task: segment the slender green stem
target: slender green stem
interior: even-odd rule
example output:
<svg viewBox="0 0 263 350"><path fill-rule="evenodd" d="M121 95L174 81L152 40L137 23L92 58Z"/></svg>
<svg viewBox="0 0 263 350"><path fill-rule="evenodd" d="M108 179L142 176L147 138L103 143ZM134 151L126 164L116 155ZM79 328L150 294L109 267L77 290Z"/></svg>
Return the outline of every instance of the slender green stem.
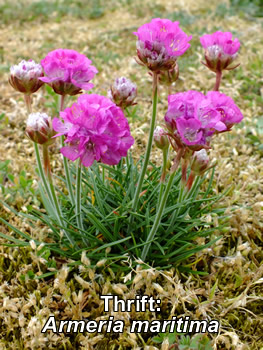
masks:
<svg viewBox="0 0 263 350"><path fill-rule="evenodd" d="M176 209L178 210L174 210L172 215L171 218L170 223L168 227L167 232L171 232L175 221L179 215L181 211L181 207L180 207ZM183 186L180 183L180 188L179 195L177 200L177 204L180 204L184 198L185 191Z"/></svg>
<svg viewBox="0 0 263 350"><path fill-rule="evenodd" d="M167 169L168 152L168 148L163 150L163 157L162 172L160 182L160 188L158 200L157 207L158 209L160 201L162 197L165 185L165 181Z"/></svg>
<svg viewBox="0 0 263 350"><path fill-rule="evenodd" d="M39 172L39 174L43 184L48 196L49 200L53 207L52 195L43 169L40 155L39 148L38 144L34 142L35 156L36 156L37 164Z"/></svg>
<svg viewBox="0 0 263 350"><path fill-rule="evenodd" d="M49 182L49 186L51 191L51 203L54 204L57 218L59 223L62 227L64 226L64 222L62 212L56 195L51 172L50 165L48 146L44 144L43 147L43 156L44 164L48 164L46 169ZM75 242L72 238L67 232L66 230L63 230L68 240L71 244L73 246L75 246Z"/></svg>
<svg viewBox="0 0 263 350"><path fill-rule="evenodd" d="M217 71L216 74L216 82L214 87L214 91L219 91L219 89L222 77L222 71Z"/></svg>
<svg viewBox="0 0 263 350"><path fill-rule="evenodd" d="M75 204L75 200L73 191L72 182L72 177L71 177L67 158L63 156L63 162L66 179L66 184L69 194L72 205L74 205ZM61 147L64 147L64 137L62 134L61 139Z"/></svg>
<svg viewBox="0 0 263 350"><path fill-rule="evenodd" d="M69 194L72 205L75 205L75 201L73 189L72 184L72 179L69 168L67 158L63 156L63 162L66 179L66 184ZM60 104L60 111L63 111L64 107L65 97L64 95L61 95ZM64 137L62 134L61 139L61 147L63 147L65 146L64 141Z"/></svg>
<svg viewBox="0 0 263 350"><path fill-rule="evenodd" d="M159 227L163 213L164 210L166 205L167 200L174 178L176 174L176 171L180 163L181 158L183 153L183 149L180 149L177 154L173 167L173 173L171 174L164 193L161 200L155 219L154 223L150 232L146 240L146 244L143 249L141 258L144 262L148 254L150 247L150 243L154 238L157 231Z"/></svg>
<svg viewBox="0 0 263 350"><path fill-rule="evenodd" d="M77 223L78 227L82 230L84 230L81 214L81 171L82 173L81 165L81 161L79 160L77 168L77 172L76 187L76 215Z"/></svg>
<svg viewBox="0 0 263 350"><path fill-rule="evenodd" d="M142 167L139 179L134 198L133 203L132 211L136 211L138 206L139 196L141 191L144 178L144 177L146 173L151 151L153 140L153 135L155 127L156 116L157 112L158 90L158 77L157 73L153 73L153 103L152 118L150 128L147 147L144 160L143 167Z"/></svg>
<svg viewBox="0 0 263 350"><path fill-rule="evenodd" d="M195 179L194 183L190 190L187 194L187 198L191 198L194 194L199 184L200 176L197 176Z"/></svg>
<svg viewBox="0 0 263 350"><path fill-rule="evenodd" d="M51 173L51 169L49 155L48 146L44 144L42 146L43 154L43 158L44 168L45 174L50 181L51 175L52 177Z"/></svg>

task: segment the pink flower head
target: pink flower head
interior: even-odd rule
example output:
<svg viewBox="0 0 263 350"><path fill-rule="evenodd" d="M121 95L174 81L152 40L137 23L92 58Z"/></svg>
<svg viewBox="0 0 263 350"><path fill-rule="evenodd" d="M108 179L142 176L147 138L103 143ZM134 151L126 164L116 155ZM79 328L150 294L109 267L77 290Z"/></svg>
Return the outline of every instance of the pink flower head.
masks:
<svg viewBox="0 0 263 350"><path fill-rule="evenodd" d="M89 82L95 75L98 71L95 67L91 65L92 62L85 55L81 54L74 50L64 49L58 49L48 53L48 55L40 62L43 68L46 76L39 79L51 86L56 93L62 95L75 95L81 93L81 90L90 90L94 85Z"/></svg>
<svg viewBox="0 0 263 350"><path fill-rule="evenodd" d="M237 58L239 47L240 49L240 43L237 38L232 41L232 33L228 32L222 32L218 31L212 34L206 34L201 37L200 41L205 50L205 57L206 63L204 63L209 69L215 72L220 71L224 69L231 70L237 67L239 64L235 66L231 65L233 61Z"/></svg>
<svg viewBox="0 0 263 350"><path fill-rule="evenodd" d="M233 125L242 121L243 117L242 113L233 100L233 99L217 91L208 91L207 96L211 101L214 107L220 114L221 118L221 122L223 122L228 130L230 130Z"/></svg>
<svg viewBox="0 0 263 350"><path fill-rule="evenodd" d="M192 118L194 117L195 109L197 104L204 99L204 95L201 92L191 90L181 93L174 94L168 96L168 109L165 115L165 122L168 129L172 131L176 130L176 119L182 117L186 119Z"/></svg>
<svg viewBox="0 0 263 350"><path fill-rule="evenodd" d="M186 146L192 150L196 151L209 146L212 136L216 133L227 131L236 123L239 123L243 117L239 109L231 98L221 93L213 91L208 92L206 96L199 92L190 90L189 91L168 96L168 110L164 118L169 134L176 143L177 147L182 147Z"/></svg>
<svg viewBox="0 0 263 350"><path fill-rule="evenodd" d="M195 145L199 144L203 135L202 126L201 122L194 118L188 120L184 118L179 118L176 120L176 124L178 132L181 137L182 141L188 146Z"/></svg>
<svg viewBox="0 0 263 350"><path fill-rule="evenodd" d="M23 93L27 94L31 94L37 91L43 84L38 78L44 75L41 65L36 63L31 59L27 61L23 60L17 65L12 66L10 69L11 74L9 78L9 82L12 87L16 90Z"/></svg>
<svg viewBox="0 0 263 350"><path fill-rule="evenodd" d="M61 153L66 157L73 161L80 158L83 165L87 167L91 166L95 160L110 165L114 165L118 164L121 158L127 155L127 151L133 145L134 140L130 133L128 122L121 109L106 97L94 94L89 95L85 94L80 96L77 101L70 108L66 108L60 115L64 122L63 124L57 117L53 121L54 130L59 133L55 136L65 135L67 146L61 148Z"/></svg>
<svg viewBox="0 0 263 350"><path fill-rule="evenodd" d="M177 57L182 55L190 46L189 42L193 36L188 36L183 32L179 26L179 22L173 22L167 19L155 18L157 19L152 19L152 21L141 26L138 31L133 33L138 37L137 46L137 54L140 61L151 70L158 72L172 69L175 65Z"/></svg>

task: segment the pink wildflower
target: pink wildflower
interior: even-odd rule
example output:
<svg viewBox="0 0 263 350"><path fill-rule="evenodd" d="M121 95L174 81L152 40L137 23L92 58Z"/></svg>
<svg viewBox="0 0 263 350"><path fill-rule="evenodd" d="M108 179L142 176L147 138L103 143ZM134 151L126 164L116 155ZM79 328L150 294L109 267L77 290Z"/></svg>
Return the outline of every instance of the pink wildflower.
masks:
<svg viewBox="0 0 263 350"><path fill-rule="evenodd" d="M85 94L80 96L77 101L70 108L66 108L60 115L64 122L63 124L58 118L54 118L53 125L54 129L59 133L55 136L65 135L67 146L61 148L61 153L66 157L73 161L79 158L84 166L89 167L93 164L94 160L107 164L112 165L118 164L121 158L127 155L127 151L133 145L134 140L130 133L128 122L121 109L106 97L94 94L89 95Z"/></svg>
<svg viewBox="0 0 263 350"><path fill-rule="evenodd" d="M95 67L91 65L92 62L84 55L77 52L77 51L65 49L58 49L48 53L48 55L40 62L43 68L46 76L39 79L51 86L56 93L62 95L75 95L81 93L81 90L90 90L94 85L89 82L95 75L98 71Z"/></svg>
<svg viewBox="0 0 263 350"><path fill-rule="evenodd" d="M205 50L205 58L206 62L204 64L211 70L215 72L225 70L223 69L231 70L239 66L239 64L235 65L236 66L231 65L237 57L240 46L238 39L232 40L232 33L228 32L222 32L218 31L212 34L206 34L201 37L200 41Z"/></svg>
<svg viewBox="0 0 263 350"><path fill-rule="evenodd" d="M168 96L168 109L164 119L166 124L167 128L172 131L176 130L176 119L180 117L184 117L185 119L194 118L195 109L197 104L204 99L204 95L201 92L190 90L186 92L173 94Z"/></svg>
<svg viewBox="0 0 263 350"><path fill-rule="evenodd" d="M189 42L193 36L188 36L183 32L179 26L179 22L173 22L167 19L155 18L149 23L142 25L134 34L138 37L137 46L137 55L142 64L146 66L153 71L158 72L172 69L175 66L177 57L182 55L190 46Z"/></svg>
<svg viewBox="0 0 263 350"><path fill-rule="evenodd" d="M214 134L230 130L234 123L239 123L243 117L239 109L231 98L221 93L213 91L208 92L206 96L199 92L190 90L189 91L168 96L168 110L164 119L170 135L176 143L176 148L186 146L193 150L197 151L203 148L207 148L210 144L211 138Z"/></svg>
<svg viewBox="0 0 263 350"><path fill-rule="evenodd" d="M230 130L233 125L242 121L243 117L242 113L233 100L233 99L228 96L227 96L222 93L215 91L208 91L207 96L211 101L215 109L220 113L221 117L221 122L223 122L227 128L227 130Z"/></svg>
<svg viewBox="0 0 263 350"><path fill-rule="evenodd" d="M16 90L23 93L27 94L31 94L37 91L43 84L43 82L39 81L39 77L42 77L44 74L41 65L36 63L32 60L27 61L23 60L17 65L15 65L10 68L10 72L11 74L9 78L9 82L12 87Z"/></svg>

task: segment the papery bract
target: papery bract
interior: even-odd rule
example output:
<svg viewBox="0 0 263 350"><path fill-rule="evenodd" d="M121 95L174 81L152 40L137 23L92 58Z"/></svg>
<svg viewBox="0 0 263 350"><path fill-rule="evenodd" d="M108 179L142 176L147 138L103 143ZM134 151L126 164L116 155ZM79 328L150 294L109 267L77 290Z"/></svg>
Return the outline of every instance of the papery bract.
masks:
<svg viewBox="0 0 263 350"><path fill-rule="evenodd" d="M26 133L29 138L34 142L38 143L39 144L44 144L49 145L53 143L54 141L53 137L54 135L54 131L53 131L51 118L45 113L41 113L37 112L38 113L33 113L29 114L26 125Z"/></svg>
<svg viewBox="0 0 263 350"><path fill-rule="evenodd" d="M35 63L32 59L27 61L23 60L17 65L15 65L10 68L10 73L9 82L12 87L16 90L22 93L27 94L31 94L37 91L44 83L38 79L43 76L43 70L40 64Z"/></svg>
<svg viewBox="0 0 263 350"><path fill-rule="evenodd" d="M165 85L170 86L175 82L176 82L179 77L179 68L177 62L174 67L172 69L165 71L160 71L159 77L159 81L160 83Z"/></svg>
<svg viewBox="0 0 263 350"><path fill-rule="evenodd" d="M205 149L201 149L201 150L194 152L193 156L193 160L191 164L191 169L194 173L194 174L199 176L203 174L208 167L209 163L209 158L206 150Z"/></svg>
<svg viewBox="0 0 263 350"><path fill-rule="evenodd" d="M59 133L55 136L62 135L67 136L65 141L68 145L60 149L61 153L66 157L73 161L80 158L83 165L87 167L91 166L95 160L106 164L113 165L118 164L121 158L127 155L127 151L133 145L134 140L130 133L128 122L121 109L106 97L94 94L86 95L80 95L77 101L70 108L66 108L60 115L64 122L63 124L58 118L54 118L53 125L54 129Z"/></svg>
<svg viewBox="0 0 263 350"><path fill-rule="evenodd" d="M119 77L121 78L117 78L111 88L108 92L108 98L109 98L118 106L122 108L125 108L134 104L135 104L134 101L137 95L137 86L128 79L124 77Z"/></svg>
<svg viewBox="0 0 263 350"><path fill-rule="evenodd" d="M168 149L169 145L169 141L165 131L164 130L164 129L158 126L157 126L154 131L154 141L156 146L160 149L165 150L163 149Z"/></svg>
<svg viewBox="0 0 263 350"><path fill-rule="evenodd" d="M137 46L137 54L141 64L145 65L152 71L159 72L163 70L171 70L175 65L177 57L182 55L190 46L189 42L193 36L187 36L179 26L179 22L173 22L167 19L154 18L150 23L143 24L134 34L138 37Z"/></svg>
<svg viewBox="0 0 263 350"><path fill-rule="evenodd" d="M237 57L240 46L238 39L232 40L232 32L224 32L218 31L212 34L206 34L200 37L200 41L205 50L205 58L206 62L204 64L211 70L215 72L220 71L224 69L230 70L235 68L240 64L234 65L236 66L231 65Z"/></svg>
<svg viewBox="0 0 263 350"><path fill-rule="evenodd" d="M73 95L80 94L82 89L85 90L90 90L94 85L90 81L98 71L95 67L91 65L91 61L85 55L81 54L74 50L64 49L58 49L48 53L48 55L40 62L43 68L46 76L39 79L51 86L57 94L64 95Z"/></svg>

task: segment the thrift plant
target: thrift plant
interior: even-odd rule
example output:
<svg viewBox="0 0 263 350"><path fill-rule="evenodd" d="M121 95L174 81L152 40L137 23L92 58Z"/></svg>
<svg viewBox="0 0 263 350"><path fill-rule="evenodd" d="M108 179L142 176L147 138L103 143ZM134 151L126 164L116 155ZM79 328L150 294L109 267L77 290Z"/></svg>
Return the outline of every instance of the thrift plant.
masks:
<svg viewBox="0 0 263 350"><path fill-rule="evenodd" d="M240 44L237 39L232 40L232 34L219 32L202 36L200 40L205 50L205 65L217 75L214 90L206 93L191 90L169 94L167 110L160 125L156 125L159 83L166 84L169 92L171 84L177 80L179 75L179 64L176 60L187 51L192 37L182 31L178 22L156 18L140 27L134 34L137 38L137 62L148 70L152 78L153 97L151 122L145 154L136 163L133 158L134 142L127 118L130 114L129 109L136 104L137 86L126 77L120 77L109 85L108 96L81 93L93 88L91 81L98 72L87 57L73 50L58 49L51 52L38 64L31 60L22 62L11 68L10 84L24 95L29 114L25 134L34 142L38 171L40 177L39 188L46 213L34 211L22 215L32 222L40 220L49 227L46 242L35 239L33 244L79 262L84 252L93 264L132 258L162 267L179 265L186 271L191 270L182 264L185 260L215 242L218 237L211 241L209 237L216 230L220 230L225 222L224 209L215 208L212 204L220 198L211 194L215 164L210 164L209 151L213 145L213 138L218 134L230 131L232 127L243 119L242 113L231 98L219 92L223 69L231 70L237 67L236 61ZM59 115L49 116L41 111L31 112L31 97L44 83L49 85L60 98ZM63 159L64 169L59 186L50 162L50 146L60 138L59 148ZM162 166L149 162L153 145L162 151ZM214 227L202 219L208 214L218 216L218 227ZM16 229L17 233L32 244L32 237ZM80 95L73 104L69 101L72 95ZM197 244L197 237L204 237L204 244ZM16 243L21 241L3 235Z"/></svg>

